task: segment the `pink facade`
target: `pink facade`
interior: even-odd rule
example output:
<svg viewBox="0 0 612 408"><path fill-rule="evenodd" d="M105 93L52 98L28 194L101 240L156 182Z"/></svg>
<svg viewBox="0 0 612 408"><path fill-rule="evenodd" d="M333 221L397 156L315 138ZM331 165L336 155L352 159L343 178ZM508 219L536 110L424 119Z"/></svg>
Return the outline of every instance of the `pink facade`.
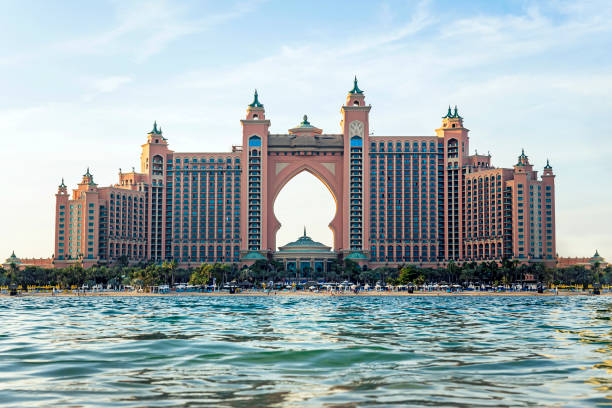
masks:
<svg viewBox="0 0 612 408"><path fill-rule="evenodd" d="M489 155L470 154L468 131L457 111L449 108L434 136L369 136L369 107L356 81L341 109L341 133L329 134L310 124L305 114L302 122L284 134L270 134L270 123L256 93L241 123L243 130L242 145L224 153L180 153L170 150L166 139L155 124L142 147L140 172L120 173L118 185L98 188L88 170L70 198L62 181L57 195L55 251L56 266L80 260L85 264L112 263L122 256L131 261L151 260L157 262L176 260L184 266L205 262L236 262L274 255L278 246L276 235L280 225L273 210L277 195L287 182L304 170L313 174L328 188L335 200L336 213L329 226L333 233L333 250L340 256L352 255L371 267L407 263L439 265L452 260L456 262L513 259L523 262L555 262L554 174L547 164L540 179L523 153L513 169L494 168Z"/></svg>

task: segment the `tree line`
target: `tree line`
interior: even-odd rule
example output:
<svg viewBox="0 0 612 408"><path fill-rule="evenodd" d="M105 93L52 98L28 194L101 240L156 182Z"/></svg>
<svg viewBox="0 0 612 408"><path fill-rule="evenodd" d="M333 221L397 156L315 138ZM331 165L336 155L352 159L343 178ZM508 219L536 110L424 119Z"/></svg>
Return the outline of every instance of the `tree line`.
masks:
<svg viewBox="0 0 612 408"><path fill-rule="evenodd" d="M218 286L228 282L245 283L256 285L266 282L280 282L289 280L339 282L346 281L373 285L377 283L395 285L434 283L443 283L464 285L473 284L497 286L523 282L526 275L531 275L535 281L550 285L581 285L585 287L594 284L612 285L612 266L603 267L597 262L588 269L583 266L574 266L567 268L547 268L542 264L519 265L516 261L505 260L500 264L493 262L474 263L470 262L460 264L451 262L444 267L433 268L419 267L413 265L385 266L372 269L362 268L354 262L349 260L331 262L327 271L307 269L300 272L285 269L282 263L272 260L259 260L249 267L232 264L202 264L193 268L179 268L175 261L159 264L145 263L129 266L126 260L111 266L99 265L85 269L78 263L65 268L54 268L50 269L27 265L23 270L12 264L5 268L0 268L0 286L51 286L65 288L101 285L105 287L119 288L127 286L146 287L184 283L201 286L214 284Z"/></svg>

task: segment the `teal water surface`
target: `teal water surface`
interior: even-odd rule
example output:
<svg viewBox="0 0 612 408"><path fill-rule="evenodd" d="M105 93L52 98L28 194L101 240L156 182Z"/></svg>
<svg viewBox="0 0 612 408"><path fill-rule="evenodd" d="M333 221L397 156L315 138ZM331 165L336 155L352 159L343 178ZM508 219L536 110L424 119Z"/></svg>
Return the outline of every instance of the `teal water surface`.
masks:
<svg viewBox="0 0 612 408"><path fill-rule="evenodd" d="M260 407L264 406L311 407L403 406L468 407L545 406L584 407L612 405L612 297L472 297L468 296L436 297L241 297L169 296L145 297L0 298L0 405L19 407L69 406L74 407Z"/></svg>

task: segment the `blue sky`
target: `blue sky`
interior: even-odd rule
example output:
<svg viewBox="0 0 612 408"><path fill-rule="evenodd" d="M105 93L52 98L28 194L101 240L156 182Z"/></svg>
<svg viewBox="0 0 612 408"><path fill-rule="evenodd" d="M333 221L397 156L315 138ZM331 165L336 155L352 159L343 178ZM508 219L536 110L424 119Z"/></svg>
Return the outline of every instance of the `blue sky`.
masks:
<svg viewBox="0 0 612 408"><path fill-rule="evenodd" d="M160 123L174 151L225 151L242 140L240 121L256 87L272 123L271 132L283 133L308 113L310 122L330 133L339 132L340 109L355 73L372 107L370 122L374 135L433 135L448 104L457 104L471 135L471 147L482 153L490 151L497 167L511 167L523 147L538 170L549 158L557 176L557 249L561 256L591 255L597 247L604 257L612 258L612 166L609 159L612 152L612 54L612 5L607 1L574 2L490 1L388 1L312 2L260 1L225 2L115 1L0 1L0 90L0 132L5 146L0 166L2 181L0 257L14 249L19 256L50 256L53 250L54 195L62 175L72 188L89 165L100 186L116 182L118 169L138 166L140 147L154 119ZM326 226L334 214L332 198L318 181L302 173L282 191L276 205L277 216L284 223L277 240L280 245L299 236L305 223L312 238L331 244L331 233Z"/></svg>

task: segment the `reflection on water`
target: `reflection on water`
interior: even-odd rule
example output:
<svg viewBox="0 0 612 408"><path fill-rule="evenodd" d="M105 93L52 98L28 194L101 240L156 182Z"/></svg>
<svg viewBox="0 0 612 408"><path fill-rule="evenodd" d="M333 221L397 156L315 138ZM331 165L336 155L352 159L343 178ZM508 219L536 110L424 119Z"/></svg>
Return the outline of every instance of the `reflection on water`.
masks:
<svg viewBox="0 0 612 408"><path fill-rule="evenodd" d="M182 407L199 406L253 407L266 406L323 406L334 407L415 405L440 407L571 406L603 406L612 404L612 298L608 297L291 297L184 297L134 298L0 298L0 403L9 406L114 406L125 407L160 406Z"/></svg>

